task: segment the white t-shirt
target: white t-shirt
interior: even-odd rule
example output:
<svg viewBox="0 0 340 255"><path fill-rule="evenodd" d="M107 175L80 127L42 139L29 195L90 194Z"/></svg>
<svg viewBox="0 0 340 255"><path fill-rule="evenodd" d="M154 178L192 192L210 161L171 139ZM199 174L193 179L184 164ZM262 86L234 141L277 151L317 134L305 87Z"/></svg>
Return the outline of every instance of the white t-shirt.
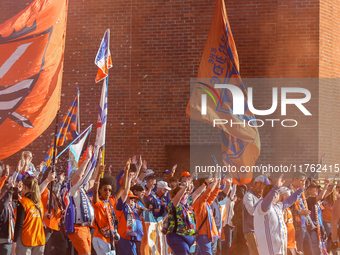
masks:
<svg viewBox="0 0 340 255"><path fill-rule="evenodd" d="M287 244L287 234L286 236L287 231L282 211L283 207L283 203L279 203L276 205L272 204L270 208L267 212L263 212L261 207L263 199L256 204L254 215L254 232L257 240L258 246L258 250L259 254L264 255L268 255L287 254L286 250Z"/></svg>

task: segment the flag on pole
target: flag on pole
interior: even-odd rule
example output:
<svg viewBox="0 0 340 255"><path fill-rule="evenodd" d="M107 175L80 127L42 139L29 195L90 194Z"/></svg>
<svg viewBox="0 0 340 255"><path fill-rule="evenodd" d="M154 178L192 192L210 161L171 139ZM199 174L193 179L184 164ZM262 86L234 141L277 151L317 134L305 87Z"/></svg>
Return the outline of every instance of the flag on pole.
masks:
<svg viewBox="0 0 340 255"><path fill-rule="evenodd" d="M79 142L74 144L70 145L69 150L69 162L71 166L71 170L79 169L78 168L78 163L82 154L83 150L87 148L83 146L86 145L88 140L89 135L92 130L92 123L91 126L88 127L86 132L83 135L82 133L82 138L80 138Z"/></svg>
<svg viewBox="0 0 340 255"><path fill-rule="evenodd" d="M58 128L56 139L57 139L56 144L55 152L57 156L57 151L59 147L64 145L65 141L75 139L78 135L76 128L78 101L78 96L76 96L68 110L67 114L64 117ZM50 147L44 158L45 165L42 171L43 173L50 166L53 156L54 139L53 139Z"/></svg>
<svg viewBox="0 0 340 255"><path fill-rule="evenodd" d="M97 160L100 148L105 146L106 127L107 121L107 115L108 111L107 107L108 87L108 70L112 65L111 63L106 70L106 77L103 82L99 110L97 125L96 141L94 147L94 152L90 162L87 167L85 174L85 178L81 181L85 184L89 181L93 173ZM104 63L110 63L105 60L111 59L110 55L109 46L109 28L105 33L99 50L96 59L95 63L97 64L97 59L105 59ZM98 65L98 66L101 71L100 65ZM97 77L96 80L97 82Z"/></svg>
<svg viewBox="0 0 340 255"><path fill-rule="evenodd" d="M35 0L25 9L12 18L0 25L0 139L1 144L0 159L8 157L30 144L48 128L54 119L59 108L61 89L66 30L67 8L67 0Z"/></svg>
<svg viewBox="0 0 340 255"><path fill-rule="evenodd" d="M248 108L247 101L247 92L240 75L239 62L238 55L228 19L224 0L217 0L213 20L201 60L198 73L197 78L207 78L208 82L206 83L199 80L195 85L186 110L187 117L192 119L213 125L214 119L226 119L235 123L250 122L256 127L256 121L255 117ZM223 162L227 166L236 166L239 171L234 174L234 182L238 184L248 184L252 179L252 172L241 172L240 166L254 166L260 152L260 139L258 129L249 125L222 125L215 125L221 129L222 153ZM227 89L222 89L214 88L214 84L228 84L228 83L236 86L243 91L244 99L244 115L237 115L233 113L233 103L231 92ZM207 101L205 110L206 114L201 113L205 104L201 104L206 93L213 99Z"/></svg>
<svg viewBox="0 0 340 255"><path fill-rule="evenodd" d="M98 67L99 68L95 79L96 83L97 83L108 76L108 71L112 66L112 62L111 55L109 47L110 31L111 30L107 29L104 34L104 36L101 42L101 44L96 56L95 61L95 63Z"/></svg>

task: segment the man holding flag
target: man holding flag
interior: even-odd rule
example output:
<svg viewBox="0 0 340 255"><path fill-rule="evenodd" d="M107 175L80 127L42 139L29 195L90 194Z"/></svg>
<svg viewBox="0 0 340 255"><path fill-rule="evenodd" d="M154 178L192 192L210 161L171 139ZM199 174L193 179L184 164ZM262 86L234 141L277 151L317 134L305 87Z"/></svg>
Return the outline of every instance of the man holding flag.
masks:
<svg viewBox="0 0 340 255"><path fill-rule="evenodd" d="M104 35L99 50L97 54L95 63L99 68L98 74L96 78L96 82L104 79L102 90L98 117L96 141L92 152L92 146L88 147L87 158L79 168L73 177L71 181L67 183L63 189L62 195L66 212L65 217L65 227L66 233L73 244L78 253L87 255L91 255L91 236L89 226L93 224L94 216L94 209L87 195L87 191L91 189L94 185L95 179L98 173L101 164L103 154L101 154L99 149L105 145L105 138L107 118L107 86L108 76L107 78L108 69L112 66L109 48L109 30L107 30ZM99 161L95 169L98 157Z"/></svg>

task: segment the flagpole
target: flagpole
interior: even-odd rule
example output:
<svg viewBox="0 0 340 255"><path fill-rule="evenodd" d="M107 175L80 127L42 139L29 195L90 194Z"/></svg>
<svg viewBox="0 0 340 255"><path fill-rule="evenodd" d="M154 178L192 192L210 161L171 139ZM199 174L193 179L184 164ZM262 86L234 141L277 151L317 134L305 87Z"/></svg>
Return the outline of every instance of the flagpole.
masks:
<svg viewBox="0 0 340 255"><path fill-rule="evenodd" d="M58 123L59 111L58 109L56 117L55 132L54 144L53 149L52 166L52 173L56 172L55 171L55 167L56 151L57 138L58 128ZM50 186L50 195L49 202L48 213L51 213L52 199L53 194L52 193L54 181L51 181Z"/></svg>
<svg viewBox="0 0 340 255"><path fill-rule="evenodd" d="M77 122L78 130L78 135L80 132L80 113L79 115L80 109L80 96L79 89L77 86L77 94L78 100L77 115L77 120L78 124Z"/></svg>

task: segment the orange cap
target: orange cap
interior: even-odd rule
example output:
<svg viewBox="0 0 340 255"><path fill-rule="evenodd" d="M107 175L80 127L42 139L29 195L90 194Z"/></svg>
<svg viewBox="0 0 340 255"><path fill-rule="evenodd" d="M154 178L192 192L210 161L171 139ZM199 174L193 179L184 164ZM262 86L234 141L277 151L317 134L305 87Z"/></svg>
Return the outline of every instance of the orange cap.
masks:
<svg viewBox="0 0 340 255"><path fill-rule="evenodd" d="M180 177L190 177L191 176L189 172L185 171L181 173Z"/></svg>
<svg viewBox="0 0 340 255"><path fill-rule="evenodd" d="M130 189L128 196L130 198L138 198L138 196L135 196Z"/></svg>

